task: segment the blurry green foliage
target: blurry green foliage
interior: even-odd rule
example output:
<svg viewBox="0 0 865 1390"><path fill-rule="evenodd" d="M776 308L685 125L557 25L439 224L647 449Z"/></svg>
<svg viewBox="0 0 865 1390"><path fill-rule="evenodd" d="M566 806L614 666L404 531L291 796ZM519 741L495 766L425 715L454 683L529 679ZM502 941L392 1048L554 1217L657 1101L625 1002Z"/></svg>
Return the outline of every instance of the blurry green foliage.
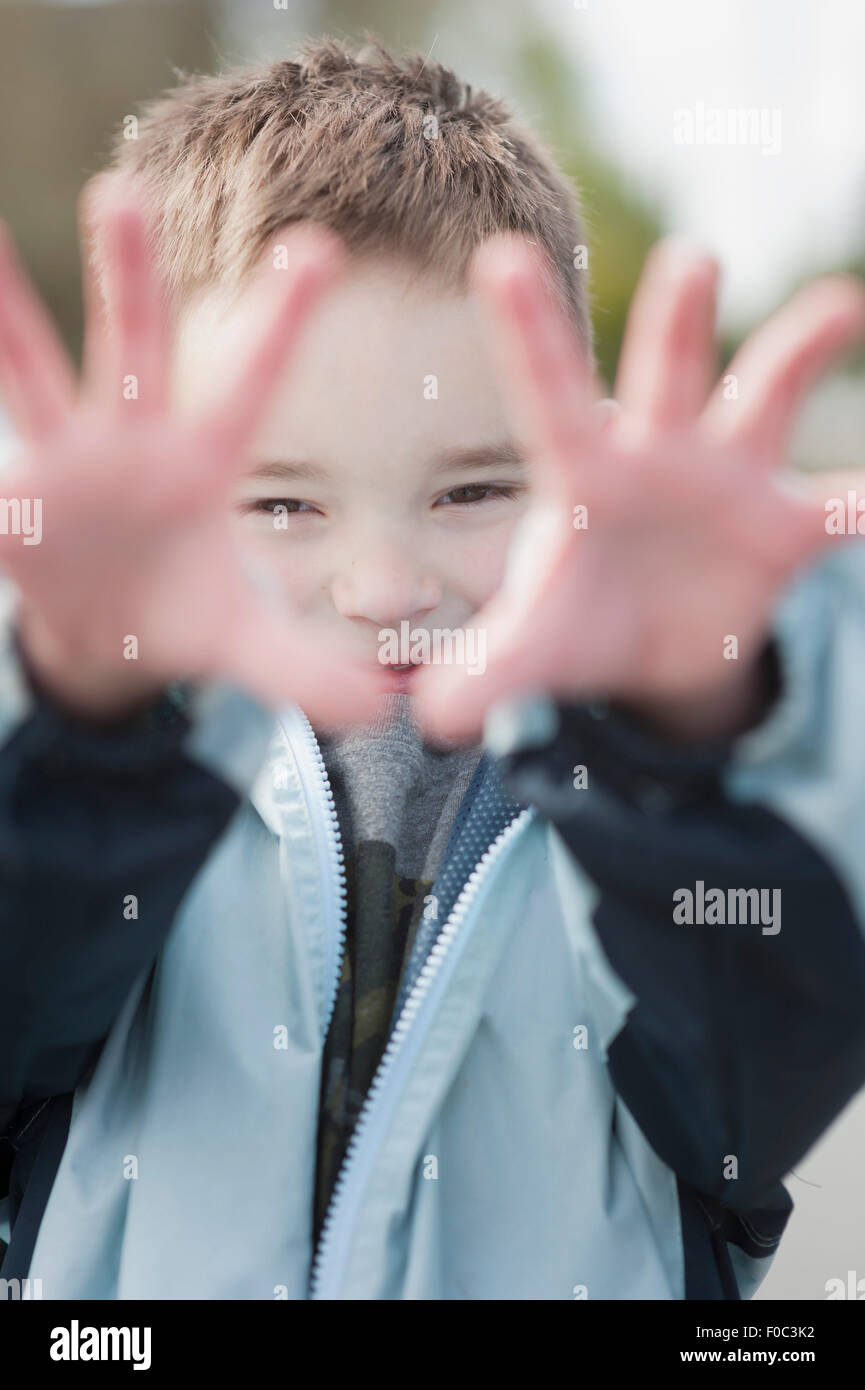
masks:
<svg viewBox="0 0 865 1390"><path fill-rule="evenodd" d="M599 366L608 383L612 386L629 302L638 279L647 250L664 232L660 212L627 186L617 169L600 151L582 101L579 73L552 36L532 25L524 28L515 41L515 77L521 106L579 190L586 224L592 306Z"/></svg>

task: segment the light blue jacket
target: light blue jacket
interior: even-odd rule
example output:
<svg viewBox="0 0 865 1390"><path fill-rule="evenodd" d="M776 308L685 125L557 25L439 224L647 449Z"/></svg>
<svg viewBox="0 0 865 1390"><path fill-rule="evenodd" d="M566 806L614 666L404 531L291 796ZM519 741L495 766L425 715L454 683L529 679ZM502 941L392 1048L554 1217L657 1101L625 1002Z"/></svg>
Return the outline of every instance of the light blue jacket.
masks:
<svg viewBox="0 0 865 1390"><path fill-rule="evenodd" d="M199 698L187 752L248 796L194 883L152 971L143 972L114 1025L94 1073L76 1092L71 1127L29 1268L48 1298L247 1299L681 1299L685 1294L685 1261L676 1175L648 1142L611 1080L606 1053L638 1001L608 960L592 920L598 891L550 821L532 807L519 811L482 857L461 890L408 994L362 1113L317 1251L312 1248L311 1221L321 1057L339 976L345 929L343 858L334 806L314 735L302 711L290 706L274 721L236 692L214 687ZM862 920L865 901L865 566L862 545L846 545L797 582L778 611L776 635L785 681L783 694L762 725L738 741L724 775L730 799L769 807L826 857ZM552 707L541 701L497 710L487 724L486 747L496 756L544 742ZM742 1297L751 1296L770 1263L730 1248ZM20 693L7 738L23 715Z"/></svg>

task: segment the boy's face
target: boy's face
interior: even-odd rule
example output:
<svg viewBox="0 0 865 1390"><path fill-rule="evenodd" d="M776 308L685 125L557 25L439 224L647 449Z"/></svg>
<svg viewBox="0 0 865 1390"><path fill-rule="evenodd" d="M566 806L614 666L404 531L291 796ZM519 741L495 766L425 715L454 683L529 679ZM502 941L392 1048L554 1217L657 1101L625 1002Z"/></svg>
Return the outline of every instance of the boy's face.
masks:
<svg viewBox="0 0 865 1390"><path fill-rule="evenodd" d="M235 521L242 544L268 564L286 598L326 634L338 637L348 655L367 659L379 669L383 689L410 691L412 677L379 665L380 632L410 622L412 635L462 627L499 586L514 525L527 508L528 484L525 468L508 428L476 301L394 263L349 261L342 278L316 309L257 436L253 467L234 489ZM249 291L227 312L209 295L185 315L178 336L175 390L182 405L203 401L246 331Z"/></svg>

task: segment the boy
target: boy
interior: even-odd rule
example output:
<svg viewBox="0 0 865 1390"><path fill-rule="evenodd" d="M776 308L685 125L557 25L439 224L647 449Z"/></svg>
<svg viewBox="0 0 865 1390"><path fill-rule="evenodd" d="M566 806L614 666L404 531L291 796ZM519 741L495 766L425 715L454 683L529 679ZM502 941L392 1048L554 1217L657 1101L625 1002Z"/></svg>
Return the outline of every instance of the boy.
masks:
<svg viewBox="0 0 865 1390"><path fill-rule="evenodd" d="M779 592L826 540L821 513L771 486L794 409L809 383L864 327L862 292L843 280L811 286L749 344L731 368L742 404L709 393L715 274L710 261L667 245L652 258L633 309L612 420L593 401L585 291L570 262L582 228L568 185L503 108L433 65L323 41L292 62L187 83L151 109L123 157L156 213L153 276L138 192L109 179L91 199L108 321L91 289L84 394L75 402L70 369L5 249L0 274L2 381L28 442L6 491L45 499L42 545L4 544L15 585L4 668L2 1111L11 1235L3 1276L41 1278L45 1298L737 1298L753 1292L774 1252L791 1205L780 1180L865 1079L860 871L853 856L861 798L848 794L837 751L859 692L840 677L865 615L853 550L806 576L776 611ZM470 630L489 638L484 669L405 670L421 659L384 645L406 622L413 639ZM464 275L474 253L474 281L498 332L484 336ZM514 399L511 429L487 353L491 341ZM350 250L340 283L334 232Z"/></svg>

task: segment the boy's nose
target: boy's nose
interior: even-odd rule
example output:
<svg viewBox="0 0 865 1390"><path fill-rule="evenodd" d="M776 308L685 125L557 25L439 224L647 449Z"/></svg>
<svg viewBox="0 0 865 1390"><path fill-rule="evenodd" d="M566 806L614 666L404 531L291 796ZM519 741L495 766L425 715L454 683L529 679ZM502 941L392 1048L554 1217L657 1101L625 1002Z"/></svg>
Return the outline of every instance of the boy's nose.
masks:
<svg viewBox="0 0 865 1390"><path fill-rule="evenodd" d="M380 627L394 627L401 621L435 609L441 603L442 591L440 582L430 569L420 564L409 555L395 550L378 548L375 552L362 555L356 553L349 557L332 580L331 595L336 610L344 617L368 620Z"/></svg>

